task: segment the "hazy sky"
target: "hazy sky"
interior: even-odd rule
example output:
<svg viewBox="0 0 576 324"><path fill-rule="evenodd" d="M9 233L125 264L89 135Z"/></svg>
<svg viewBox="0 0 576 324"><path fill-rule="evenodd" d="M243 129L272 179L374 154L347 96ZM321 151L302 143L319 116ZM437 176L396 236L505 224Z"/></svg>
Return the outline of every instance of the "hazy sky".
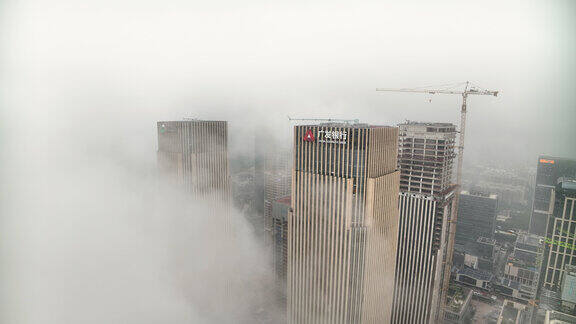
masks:
<svg viewBox="0 0 576 324"><path fill-rule="evenodd" d="M374 92L375 87L411 87L469 81L483 87L500 91L500 97L472 97L469 106L467 157L535 164L535 154L546 153L576 157L576 146L570 141L576 134L573 125L576 118L574 103L576 40L576 4L572 1L348 1L121 1L24 1L4 1L2 18L3 77L7 99L2 106L13 124L26 117L16 110L28 109L35 118L73 111L76 117L115 118L109 111L133 115L147 123L124 126L128 129L151 128L151 121L189 116L228 119L236 126L255 121L286 127L285 116L358 118L373 123L393 124L405 119L429 121L458 121L460 98L453 96L436 96ZM154 144L153 132L148 132L146 145ZM61 101L74 101L72 108ZM104 101L96 105L90 103L95 99ZM123 118L120 124L131 123Z"/></svg>
<svg viewBox="0 0 576 324"><path fill-rule="evenodd" d="M535 167L537 153L546 153L576 158L575 129L576 1L532 1L260 1L43 0L5 0L0 3L0 241L0 277L2 313L16 323L77 322L87 313L95 323L187 322L199 316L170 281L170 225L162 221L163 206L174 206L174 201L151 202L150 176L155 166L155 121L188 117L230 120L230 140L236 153L249 151L253 142L248 134L262 126L281 133L289 131L286 115L304 118L349 118L377 124L394 124L406 120L459 122L459 96L377 93L376 87L411 87L469 81L482 87L501 91L498 97L470 97L465 161ZM201 236L192 244L205 245L212 241ZM253 244L248 237L242 246Z"/></svg>

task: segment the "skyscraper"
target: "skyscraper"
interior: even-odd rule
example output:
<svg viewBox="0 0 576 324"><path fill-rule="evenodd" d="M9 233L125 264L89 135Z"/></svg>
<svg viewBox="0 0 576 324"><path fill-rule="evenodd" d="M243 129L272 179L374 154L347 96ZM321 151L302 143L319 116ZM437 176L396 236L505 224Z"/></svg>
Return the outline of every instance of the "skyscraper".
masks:
<svg viewBox="0 0 576 324"><path fill-rule="evenodd" d="M267 131L265 127L260 127L255 137L255 183L256 187L255 208L262 221L261 227L264 231L264 237L265 245L268 246L272 243L273 229L272 205L280 198L290 195L291 175L291 155L288 147L282 146L281 141L275 133Z"/></svg>
<svg viewBox="0 0 576 324"><path fill-rule="evenodd" d="M181 121L161 121L157 123L158 139L158 149L157 156L159 170L161 174L180 186L188 192L195 194L212 194L227 200L229 196L229 174L227 140L227 123L223 121L185 120Z"/></svg>
<svg viewBox="0 0 576 324"><path fill-rule="evenodd" d="M463 245L471 242L475 242L479 237L483 237L491 239L494 237L495 224L498 204L497 196L493 194L487 194L480 192L475 192L461 191L458 209L458 215L456 231L456 244Z"/></svg>
<svg viewBox="0 0 576 324"><path fill-rule="evenodd" d="M560 288L566 265L572 265L576 264L576 180L570 179L560 178L551 196L553 203L553 212L548 221L547 230L545 241L545 250L542 275L544 275L544 280L542 283L545 288L556 292L560 292Z"/></svg>
<svg viewBox="0 0 576 324"><path fill-rule="evenodd" d="M562 177L569 177L576 178L576 160L542 155L538 159L535 187L532 212L530 224L530 232L537 235L545 236L547 231L546 227L548 223L548 219L552 211L551 196L558 179Z"/></svg>
<svg viewBox="0 0 576 324"><path fill-rule="evenodd" d="M395 260L398 217L397 133L397 128L359 124L326 123L320 125L294 126L294 163L292 177L292 201L288 221L288 323L390 323L392 300L391 294Z"/></svg>
<svg viewBox="0 0 576 324"><path fill-rule="evenodd" d="M285 314L286 310L286 293L288 254L288 220L291 204L291 196L287 196L276 200L272 205L272 239L272 259L273 263L276 287L276 295L278 299L279 310L282 314L276 323L285 322L286 318Z"/></svg>
<svg viewBox="0 0 576 324"><path fill-rule="evenodd" d="M398 160L401 174L400 179L400 213L397 256L395 275L394 302L392 323L429 323L436 322L437 312L441 306L441 295L447 234L447 220L451 212L455 187L452 182L452 175L456 129L454 124L446 123L430 123L408 122L399 126L399 151Z"/></svg>

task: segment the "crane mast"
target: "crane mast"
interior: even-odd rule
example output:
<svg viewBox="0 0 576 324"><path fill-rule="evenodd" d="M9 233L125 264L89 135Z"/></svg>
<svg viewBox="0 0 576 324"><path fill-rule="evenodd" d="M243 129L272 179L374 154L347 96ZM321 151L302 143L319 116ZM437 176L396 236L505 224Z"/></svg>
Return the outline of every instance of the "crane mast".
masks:
<svg viewBox="0 0 576 324"><path fill-rule="evenodd" d="M444 310L447 299L447 294L450 278L455 237L458 206L462 181L462 171L463 157L465 138L466 116L467 112L467 101L468 95L487 95L498 96L498 91L485 90L478 87L472 86L468 81L464 83L444 85L443 88L432 89L429 87L406 89L377 88L376 91L399 92L424 93L431 94L454 94L462 96L462 104L460 114L460 131L458 147L458 161L456 177L456 191L451 210L450 220L448 223L448 245L446 251L444 266L444 275L442 285L440 301L441 305L438 314L437 321L442 322L444 315ZM462 86L464 84L464 90L454 89Z"/></svg>

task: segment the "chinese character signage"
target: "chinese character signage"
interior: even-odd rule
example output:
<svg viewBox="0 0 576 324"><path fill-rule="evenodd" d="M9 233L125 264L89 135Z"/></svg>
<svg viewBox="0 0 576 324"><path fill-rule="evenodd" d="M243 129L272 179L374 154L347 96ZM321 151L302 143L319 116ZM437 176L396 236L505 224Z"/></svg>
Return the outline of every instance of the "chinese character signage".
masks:
<svg viewBox="0 0 576 324"><path fill-rule="evenodd" d="M317 132L317 137L312 130L307 130L304 134L302 138L304 142L315 142L316 140L320 143L339 144L347 144L347 131L341 131L319 130Z"/></svg>
<svg viewBox="0 0 576 324"><path fill-rule="evenodd" d="M345 131L337 131L323 130L319 130L318 133L318 142L323 143L344 144L346 144L347 140L347 132Z"/></svg>

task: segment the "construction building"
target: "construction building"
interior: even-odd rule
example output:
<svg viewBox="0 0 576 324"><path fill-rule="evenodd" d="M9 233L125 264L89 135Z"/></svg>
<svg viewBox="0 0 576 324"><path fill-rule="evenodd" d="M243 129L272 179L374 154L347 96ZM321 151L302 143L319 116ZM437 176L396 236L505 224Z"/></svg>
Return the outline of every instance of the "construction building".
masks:
<svg viewBox="0 0 576 324"><path fill-rule="evenodd" d="M157 161L160 174L166 179L194 195L204 195L208 194L228 201L230 197L227 134L227 121L208 121L192 119L194 120L170 121L161 121L157 123L158 141Z"/></svg>
<svg viewBox="0 0 576 324"><path fill-rule="evenodd" d="M398 228L398 198L399 176L397 164L398 129L394 127L376 126L354 123L323 123L319 125L300 125L294 127L294 161L292 177L292 193L291 210L288 217L288 231L287 310L289 323L389 323L391 319L393 279Z"/></svg>
<svg viewBox="0 0 576 324"><path fill-rule="evenodd" d="M392 323L430 323L437 322L438 312L442 303L440 299L443 283L447 242L447 222L452 209L452 203L455 192L455 187L452 180L456 131L455 125L448 123L430 123L409 122L399 125L399 147L398 162L400 170L400 213L397 257L395 273L394 301Z"/></svg>

